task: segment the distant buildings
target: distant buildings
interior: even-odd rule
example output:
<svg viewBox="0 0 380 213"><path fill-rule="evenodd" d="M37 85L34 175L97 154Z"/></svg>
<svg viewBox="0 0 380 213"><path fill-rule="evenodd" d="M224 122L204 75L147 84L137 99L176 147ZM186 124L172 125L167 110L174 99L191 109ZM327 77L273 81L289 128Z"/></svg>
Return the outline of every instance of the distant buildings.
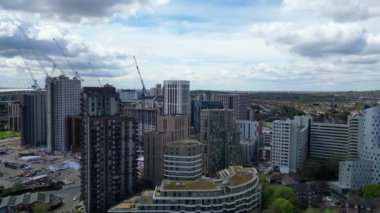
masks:
<svg viewBox="0 0 380 213"><path fill-rule="evenodd" d="M47 148L50 152L54 151L58 151L65 152L68 148L66 143L67 139L67 135L65 131L66 127L66 120L67 116L72 115L80 115L80 101L81 81L77 79L71 79L62 75L58 77L50 78L46 79L47 99Z"/></svg>
<svg viewBox="0 0 380 213"><path fill-rule="evenodd" d="M47 118L46 91L38 90L31 93L23 95L20 101L21 119L21 145L23 146L38 147L47 145Z"/></svg>
<svg viewBox="0 0 380 213"><path fill-rule="evenodd" d="M218 93L214 95L214 100L222 102L224 109L234 109L234 115L236 119L241 120L247 120L248 118L248 113L247 109L249 105L249 95L247 94L240 94L222 93Z"/></svg>
<svg viewBox="0 0 380 213"><path fill-rule="evenodd" d="M189 213L204 212L242 212L240 213L256 212L261 209L261 187L258 178L258 174L255 168L244 168L240 166L231 166L216 173L216 179L206 178L191 181L185 180L168 180L164 181L153 190L144 191L141 195L133 197L114 206L107 212L114 213L151 212L159 213L170 212L185 212Z"/></svg>
<svg viewBox="0 0 380 213"><path fill-rule="evenodd" d="M87 212L106 212L107 209L119 202L126 196L135 190L137 178L137 156L136 152L137 132L137 124L135 119L125 116L121 116L120 103L119 96L114 87L107 85L101 88L95 87L84 87L82 92L81 105L81 114L83 122L83 138L81 156L81 193L83 197L85 208Z"/></svg>
<svg viewBox="0 0 380 213"><path fill-rule="evenodd" d="M179 114L190 115L191 111L190 106L190 83L189 81L177 80L165 80L164 82L164 86L163 90L164 94L164 115L172 115Z"/></svg>
<svg viewBox="0 0 380 213"><path fill-rule="evenodd" d="M278 166L281 172L288 173L295 172L301 168L306 159L308 151L308 144L309 130L311 122L311 118L307 116L297 116L292 120L277 120L273 122L272 144L271 157L273 166Z"/></svg>
<svg viewBox="0 0 380 213"><path fill-rule="evenodd" d="M144 179L148 180L155 184L159 184L163 178L163 167L165 148L167 143L180 140L187 139L189 138L189 116L185 115L169 115L165 116L159 116L157 123L157 131L144 134Z"/></svg>
<svg viewBox="0 0 380 213"><path fill-rule="evenodd" d="M192 109L192 117L193 117L192 121L194 129L194 133L199 133L200 129L201 115L201 110L206 109L223 109L223 106L221 102L219 101L207 101L203 100L197 101L198 100L194 101L194 105Z"/></svg>
<svg viewBox="0 0 380 213"><path fill-rule="evenodd" d="M231 165L236 165L238 161L239 141L240 133L236 127L234 116L234 111L227 109L206 109L201 111L201 120L200 139L204 147L204 174L211 177L215 175L217 171L224 169Z"/></svg>

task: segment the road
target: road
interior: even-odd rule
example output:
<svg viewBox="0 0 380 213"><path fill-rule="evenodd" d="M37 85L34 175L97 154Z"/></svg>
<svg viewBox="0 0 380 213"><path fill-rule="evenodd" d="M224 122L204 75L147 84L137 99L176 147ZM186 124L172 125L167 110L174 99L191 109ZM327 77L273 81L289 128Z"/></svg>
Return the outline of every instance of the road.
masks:
<svg viewBox="0 0 380 213"><path fill-rule="evenodd" d="M79 201L80 189L80 184L73 184L72 186L68 187L64 187L60 190L49 191L45 192L49 194L55 194L53 195L59 196L63 198L63 205L59 208L54 211L55 212L71 212L72 209L77 205ZM76 197L76 199L74 202L73 198Z"/></svg>

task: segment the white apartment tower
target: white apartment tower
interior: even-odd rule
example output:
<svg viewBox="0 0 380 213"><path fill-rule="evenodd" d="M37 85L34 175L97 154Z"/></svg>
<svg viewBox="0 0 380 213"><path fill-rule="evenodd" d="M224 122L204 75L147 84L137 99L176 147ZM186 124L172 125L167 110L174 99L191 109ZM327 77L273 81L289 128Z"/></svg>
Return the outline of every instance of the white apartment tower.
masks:
<svg viewBox="0 0 380 213"><path fill-rule="evenodd" d="M164 115L172 115L179 114L190 115L191 110L190 107L190 83L189 81L179 80L165 80L164 83Z"/></svg>
<svg viewBox="0 0 380 213"><path fill-rule="evenodd" d="M294 172L301 168L307 156L308 150L308 145L309 129L311 121L311 118L307 116L297 116L292 120L277 120L273 122L272 139L272 150L271 157L273 166L278 166L281 172L285 173Z"/></svg>
<svg viewBox="0 0 380 213"><path fill-rule="evenodd" d="M47 147L50 152L54 151L58 151L65 152L67 149L66 145L67 135L65 134L66 124L66 117L70 115L80 115L80 103L81 81L75 78L71 79L65 76L61 75L61 76L51 78L47 78L46 83L47 97L46 101L47 105Z"/></svg>

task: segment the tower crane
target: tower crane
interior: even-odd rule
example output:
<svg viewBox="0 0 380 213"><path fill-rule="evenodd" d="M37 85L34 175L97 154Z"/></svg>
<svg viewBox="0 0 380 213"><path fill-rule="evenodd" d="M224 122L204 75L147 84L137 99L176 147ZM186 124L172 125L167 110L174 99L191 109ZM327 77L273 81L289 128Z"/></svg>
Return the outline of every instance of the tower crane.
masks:
<svg viewBox="0 0 380 213"><path fill-rule="evenodd" d="M24 56L20 49L17 49L25 65L25 66L27 69L33 81L33 83L32 88L37 89L41 89L30 68L25 58L24 57Z"/></svg>
<svg viewBox="0 0 380 213"><path fill-rule="evenodd" d="M142 149L143 151L144 142L145 122L145 118L143 109L144 110L145 108L145 98L147 95L146 89L145 86L140 70L135 56L133 56L133 57L136 67L142 86L142 109L141 116L142 120L141 125L141 143Z"/></svg>
<svg viewBox="0 0 380 213"><path fill-rule="evenodd" d="M68 58L65 54L62 48L58 42L54 37L53 39L60 50L61 53L64 57L66 61L74 73L75 78L79 80L82 80L78 72L79 71L76 71L74 67Z"/></svg>
<svg viewBox="0 0 380 213"><path fill-rule="evenodd" d="M94 74L97 80L100 87L102 87L101 81L100 80L91 62L88 62L88 63Z"/></svg>
<svg viewBox="0 0 380 213"><path fill-rule="evenodd" d="M29 47L32 51L32 52L39 64L39 65L47 77L49 76L48 73L45 68L42 64L41 61L32 45L31 44L31 43L25 32L25 30L20 26L18 26L19 31L20 31L24 38L24 39Z"/></svg>

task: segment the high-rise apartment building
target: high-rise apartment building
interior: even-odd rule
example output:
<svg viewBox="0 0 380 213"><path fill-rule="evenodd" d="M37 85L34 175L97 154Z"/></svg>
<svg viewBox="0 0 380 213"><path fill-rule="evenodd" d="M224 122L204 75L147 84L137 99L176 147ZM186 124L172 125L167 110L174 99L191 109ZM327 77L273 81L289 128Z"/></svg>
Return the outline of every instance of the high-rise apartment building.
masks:
<svg viewBox="0 0 380 213"><path fill-rule="evenodd" d="M310 158L317 159L328 159L343 160L347 159L348 152L349 134L349 125L345 124L315 123L313 122L310 129L310 143L309 148Z"/></svg>
<svg viewBox="0 0 380 213"><path fill-rule="evenodd" d="M20 100L21 116L21 145L23 146L38 147L47 145L47 127L46 112L47 114L46 107L46 91L37 90L28 94L24 94Z"/></svg>
<svg viewBox="0 0 380 213"><path fill-rule="evenodd" d="M190 102L190 83L189 81L179 80L165 80L163 89L164 91L164 115L173 115L177 114L190 115L191 111Z"/></svg>
<svg viewBox="0 0 380 213"><path fill-rule="evenodd" d="M306 159L308 151L309 130L311 122L311 118L307 116L297 116L292 120L277 120L273 122L272 137L272 142L271 157L273 166L278 166L281 172L286 173L295 172L301 168Z"/></svg>
<svg viewBox="0 0 380 213"><path fill-rule="evenodd" d="M164 180L183 180L187 181L200 179L202 175L202 156L203 148L200 142L195 140L186 139L184 140L174 141L169 143L165 145L164 166Z"/></svg>
<svg viewBox="0 0 380 213"><path fill-rule="evenodd" d="M203 170L204 174L210 176L214 176L217 171L224 169L231 165L236 165L238 161L239 141L240 133L235 124L234 111L227 109L205 109L201 111L201 121L200 138L201 142L204 147L204 163Z"/></svg>
<svg viewBox="0 0 380 213"><path fill-rule="evenodd" d="M219 101L202 101L204 100L199 101L195 100L194 103L194 105L192 109L192 124L194 128L194 133L199 133L200 129L200 123L201 117L200 119L201 114L201 110L206 109L223 109L223 106L221 102Z"/></svg>
<svg viewBox="0 0 380 213"><path fill-rule="evenodd" d="M124 108L123 110L123 114L128 116L129 117L135 118L138 123L138 140L140 145L142 145L137 149L142 149L137 151L142 152L143 146L142 141L143 143L142 136L143 132L146 133L154 131L156 131L157 127L157 118L159 113L158 109L148 109L128 108Z"/></svg>
<svg viewBox="0 0 380 213"><path fill-rule="evenodd" d="M47 96L47 147L49 152L55 151L59 151L64 152L68 150L66 143L67 139L66 128L66 120L67 116L72 115L80 115L80 101L81 81L77 79L71 79L65 76L61 75L62 76L51 78L47 78L46 82Z"/></svg>
<svg viewBox="0 0 380 213"><path fill-rule="evenodd" d="M101 88L93 87L87 87L83 88L81 100L81 114L83 122L83 138L81 154L81 193L83 197L85 208L87 212L106 212L108 208L120 201L126 196L134 191L137 179L137 158L135 145L137 140L137 124L135 119L125 116L121 116L119 95L112 86L107 85Z"/></svg>
<svg viewBox="0 0 380 213"><path fill-rule="evenodd" d="M165 116L159 116L157 122L157 131L144 134L144 179L148 180L155 184L159 184L163 179L163 165L165 149L167 143L180 140L187 139L189 138L189 116L185 115L169 115Z"/></svg>

